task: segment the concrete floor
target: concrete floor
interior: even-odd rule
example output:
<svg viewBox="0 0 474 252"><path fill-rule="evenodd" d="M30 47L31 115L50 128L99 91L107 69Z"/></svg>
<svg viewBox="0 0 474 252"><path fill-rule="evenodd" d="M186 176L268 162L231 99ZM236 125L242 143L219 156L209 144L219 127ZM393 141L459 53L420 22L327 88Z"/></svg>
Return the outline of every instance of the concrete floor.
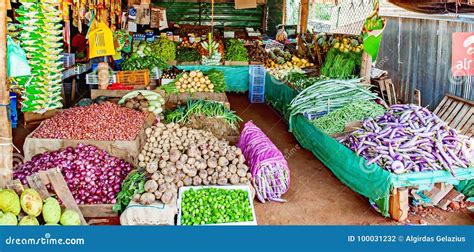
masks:
<svg viewBox="0 0 474 252"><path fill-rule="evenodd" d="M262 129L287 158L291 173L291 184L289 192L283 196L288 203L262 203L255 201L255 205L258 223L262 225L309 225L313 224L320 225L362 225L385 224L392 225L397 223L383 217L370 207L367 199L351 190L343 184L318 160L314 157L312 153L302 148L288 130L288 126L278 113L266 104L249 104L246 95L228 94L231 107L245 122L251 120ZM466 210L459 212L445 212L434 209L435 214L428 214L425 218L425 222L432 224L459 225L474 225L474 215L470 214Z"/></svg>
<svg viewBox="0 0 474 252"><path fill-rule="evenodd" d="M259 225L394 225L400 224L383 217L370 207L367 199L351 190L343 184L318 160L308 151L299 146L296 140L288 130L288 126L278 113L266 104L250 104L245 94L228 94L231 107L245 122L251 120L262 129L287 158L288 163L291 170L291 184L289 192L283 196L288 203L268 203L263 204L257 201L254 202ZM424 217L422 222L434 225L474 225L474 215L466 210L455 212L447 212L435 209ZM13 130L14 144L21 150L25 138L30 130L20 127ZM114 218L100 221L96 224L110 224L115 225L119 224L119 220ZM409 216L413 224L419 224L419 216ZM15 162L21 162L21 155L16 155Z"/></svg>

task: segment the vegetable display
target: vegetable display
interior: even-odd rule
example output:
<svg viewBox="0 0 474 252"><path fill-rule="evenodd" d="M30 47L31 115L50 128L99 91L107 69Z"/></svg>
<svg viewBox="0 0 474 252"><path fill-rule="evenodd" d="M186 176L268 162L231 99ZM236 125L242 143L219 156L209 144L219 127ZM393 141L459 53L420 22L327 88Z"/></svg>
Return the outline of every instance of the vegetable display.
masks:
<svg viewBox="0 0 474 252"><path fill-rule="evenodd" d="M219 138L225 138L228 136L238 135L238 122L243 120L235 114L235 112L230 110L221 103L216 101L198 100L189 100L185 107L180 107L166 114L165 119L167 121L181 124L181 125L195 129L202 129L211 132L215 136Z"/></svg>
<svg viewBox="0 0 474 252"><path fill-rule="evenodd" d="M200 54L202 55L201 62L204 65L220 65L220 62L222 58L222 54L219 51L220 44L212 39L212 35L209 35L208 41L205 41L201 43L201 45L205 52L205 54Z"/></svg>
<svg viewBox="0 0 474 252"><path fill-rule="evenodd" d="M204 73L198 70L194 71L190 71L189 73L186 72L178 75L174 81L168 84L159 87L167 93L185 93L206 92L213 92L220 93L225 91L225 83L224 76L222 71L214 70L208 71L208 75L204 75Z"/></svg>
<svg viewBox="0 0 474 252"><path fill-rule="evenodd" d="M134 140L143 126L145 121L146 114L132 109L108 102L100 104L95 104L85 107L76 107L63 111L44 121L42 123L33 134L32 137L37 138L70 139L80 140L83 139L89 139L106 141L121 140Z"/></svg>
<svg viewBox="0 0 474 252"><path fill-rule="evenodd" d="M256 191L257 197L263 204L266 200L280 202L287 202L280 197L288 191L290 183L290 173L287 162L283 155L271 141L256 125L249 121L245 125L237 145L242 151L250 168L250 171L252 175L252 183Z"/></svg>
<svg viewBox="0 0 474 252"><path fill-rule="evenodd" d="M200 189L193 189L191 188L183 193L181 207L181 225L200 225L211 224L232 223L253 221L253 214L249 199L248 192L244 190L236 189L206 188Z"/></svg>
<svg viewBox="0 0 474 252"><path fill-rule="evenodd" d="M161 77L164 79L174 79L180 74L185 71L181 70L174 66L171 67L171 68L164 71Z"/></svg>
<svg viewBox="0 0 474 252"><path fill-rule="evenodd" d="M314 64L309 62L305 59L302 59L293 55L289 52L287 51L283 51L279 48L275 48L274 50L269 52L269 57L270 57L265 63L267 68L271 68L269 69L275 68L281 66L285 66L290 67L294 66L299 68L303 68L313 66Z"/></svg>
<svg viewBox="0 0 474 252"><path fill-rule="evenodd" d="M237 147L229 145L227 141L219 140L208 131L190 129L173 123L165 124L161 123L146 129L147 140L138 158L140 168L145 168L147 173L147 180L145 184L145 193L133 195L135 200L145 205L151 204L155 199L167 204L177 197L177 191L180 186L217 185L247 183L251 176L245 163L245 159L241 151Z"/></svg>
<svg viewBox="0 0 474 252"><path fill-rule="evenodd" d="M230 61L244 61L244 62L248 61L248 53L244 43L245 42L238 39L228 39L226 45L225 60Z"/></svg>
<svg viewBox="0 0 474 252"><path fill-rule="evenodd" d="M121 63L121 69L130 71L133 70L141 70L148 69L151 71L156 68L161 69L166 69L170 66L161 58L158 58L154 56L146 56L142 57L132 56L131 57L125 60Z"/></svg>
<svg viewBox="0 0 474 252"><path fill-rule="evenodd" d="M264 47L258 44L254 44L254 45L248 47L248 51L249 57L251 61L260 62L262 62L263 63L267 61L269 56Z"/></svg>
<svg viewBox="0 0 474 252"><path fill-rule="evenodd" d="M384 114L385 110L382 106L374 102L360 100L362 101L358 101L352 102L341 108L333 111L326 115L317 119L312 121L315 126L327 134L330 135L343 132L345 128L346 123L353 121L358 121L363 120L369 118L374 118L380 116Z"/></svg>
<svg viewBox="0 0 474 252"><path fill-rule="evenodd" d="M391 172L398 174L414 172L425 172L439 170L446 170L455 175L454 168L465 168L474 166L472 154L474 150L473 144L468 137L459 134L435 115L425 108L414 105L393 105L383 116L365 120L361 129L354 132L340 141L366 159L368 165L374 163Z"/></svg>
<svg viewBox="0 0 474 252"><path fill-rule="evenodd" d="M342 53L340 49L335 48L331 48L327 54L324 62L321 68L321 75L332 78L341 79L349 79L358 76L358 72L357 71L361 64L361 60L362 56L360 52L358 53L351 51L346 52L346 48Z"/></svg>
<svg viewBox="0 0 474 252"><path fill-rule="evenodd" d="M181 47L177 49L177 51L176 60L179 62L191 62L198 61L201 59L201 55L199 53L196 49L197 48L189 47Z"/></svg>
<svg viewBox="0 0 474 252"><path fill-rule="evenodd" d="M164 60L162 61L167 62L175 60L176 54L176 44L172 41L165 37L166 38L161 38L151 43L144 41L138 43L134 43L133 53L131 57L135 58L148 56L152 56L159 59Z"/></svg>
<svg viewBox="0 0 474 252"><path fill-rule="evenodd" d="M134 194L141 194L145 192L144 185L146 180L144 172L132 171L128 175L122 183L121 187L121 191L117 194L116 201L113 207L113 212L122 212L129 204Z"/></svg>
<svg viewBox="0 0 474 252"><path fill-rule="evenodd" d="M63 213L61 213L62 209L58 201L52 197L47 198L44 202L38 192L33 189L26 189L22 191L20 196L14 191L10 189L0 189L0 226L8 225L12 226L21 225L41 225L37 218L42 218L45 225L72 225L81 225L79 214L72 210L65 209Z"/></svg>
<svg viewBox="0 0 474 252"><path fill-rule="evenodd" d="M317 114L325 114L342 107L354 101L373 100L377 99L377 95L369 91L371 84L364 84L360 82L360 79L342 80L332 79L322 80L316 82L301 92L291 101L290 106L291 116L304 113Z"/></svg>
<svg viewBox="0 0 474 252"><path fill-rule="evenodd" d="M132 169L132 165L118 158L111 156L104 150L98 149L96 146L79 144L76 148L68 147L61 150L35 155L32 160L18 166L13 175L15 179L19 179L23 184L28 185L27 177L42 170L47 170L56 167L60 169L69 188L73 196L78 204L101 204L116 203L115 197L120 190L120 185L123 180Z"/></svg>
<svg viewBox="0 0 474 252"><path fill-rule="evenodd" d="M22 90L22 106L21 110L24 112L42 112L62 107L62 78L63 62L61 61L62 43L62 37L61 12L56 6L60 4L58 0L51 1L39 1L33 2L25 1L21 1L22 5L17 10L18 20L21 24L22 31L19 37L21 43L21 47L25 50L31 70L31 76L21 77L19 83Z"/></svg>
<svg viewBox="0 0 474 252"><path fill-rule="evenodd" d="M297 77L292 77L298 74L301 74L296 72L294 73L289 73L292 74L287 76L288 81L296 90L301 91L305 89L322 80L329 80L329 78L323 76L317 77L306 77L308 78L301 77L297 79Z"/></svg>
<svg viewBox="0 0 474 252"><path fill-rule="evenodd" d="M123 105L128 108L138 110L144 112L148 111L154 113L155 115L159 115L162 113L164 104L165 104L165 100L161 96L161 95L155 92L146 90L136 90L138 91L133 91L125 95L119 100L118 104Z"/></svg>

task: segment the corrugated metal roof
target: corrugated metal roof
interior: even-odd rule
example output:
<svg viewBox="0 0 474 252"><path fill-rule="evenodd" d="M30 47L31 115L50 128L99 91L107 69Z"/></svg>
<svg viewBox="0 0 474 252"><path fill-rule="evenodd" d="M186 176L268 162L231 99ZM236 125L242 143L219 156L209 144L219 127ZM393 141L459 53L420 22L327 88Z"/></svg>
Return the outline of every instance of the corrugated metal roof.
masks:
<svg viewBox="0 0 474 252"><path fill-rule="evenodd" d="M440 20L444 20L456 22L461 22L474 23L474 14L452 14L454 13L446 14L423 14L406 10L390 3L385 0L380 0L380 15L387 17L395 17L410 18L421 19Z"/></svg>

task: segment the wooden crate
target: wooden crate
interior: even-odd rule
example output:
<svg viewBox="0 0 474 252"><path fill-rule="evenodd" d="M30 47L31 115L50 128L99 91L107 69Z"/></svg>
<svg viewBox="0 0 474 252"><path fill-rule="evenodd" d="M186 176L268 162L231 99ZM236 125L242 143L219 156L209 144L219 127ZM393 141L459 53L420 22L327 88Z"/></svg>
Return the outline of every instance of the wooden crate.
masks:
<svg viewBox="0 0 474 252"><path fill-rule="evenodd" d="M474 102L472 101L466 100L456 96L447 94L443 99L436 109L435 108L434 113L444 121L451 127L457 129L460 133L472 138L474 134Z"/></svg>
<svg viewBox="0 0 474 252"><path fill-rule="evenodd" d="M137 86L135 85L144 86L148 86L150 83L150 71L148 70L136 70L134 71L120 71L116 73L117 82L124 85L130 85Z"/></svg>
<svg viewBox="0 0 474 252"><path fill-rule="evenodd" d="M100 96L103 96L111 98L120 98L129 93L130 92L137 91L135 90L107 90L95 89L91 89L91 99L95 99ZM165 98L165 92L162 90L151 90L159 94L164 98Z"/></svg>
<svg viewBox="0 0 474 252"><path fill-rule="evenodd" d="M190 61L188 62L177 62L177 65L181 65L185 66L190 65L200 65L200 62L198 61Z"/></svg>
<svg viewBox="0 0 474 252"><path fill-rule="evenodd" d="M249 62L245 61L226 61L225 60L224 65L229 66L248 66L249 64Z"/></svg>
<svg viewBox="0 0 474 252"><path fill-rule="evenodd" d="M178 105L182 105L184 104L190 99L211 100L221 102L227 107L230 108L230 104L225 93L220 93L200 92L195 92L197 93L189 94L190 93L171 94L167 95L165 99L165 107L168 109L172 109L178 106Z"/></svg>
<svg viewBox="0 0 474 252"><path fill-rule="evenodd" d="M78 213L81 221L81 225L88 225L81 210L77 204L64 179L59 168L53 168L48 170L39 172L27 177L29 187L35 190L39 193L43 200L55 195L57 196L65 207ZM18 193L24 190L23 186L19 180L11 180L7 186L9 188L14 190ZM47 186L50 186L54 193L50 193Z"/></svg>
<svg viewBox="0 0 474 252"><path fill-rule="evenodd" d="M60 111L60 110L55 109L53 110L49 110L42 114L30 112L27 112L23 113L24 117L24 123L25 127L31 127L38 126L42 121L50 118Z"/></svg>

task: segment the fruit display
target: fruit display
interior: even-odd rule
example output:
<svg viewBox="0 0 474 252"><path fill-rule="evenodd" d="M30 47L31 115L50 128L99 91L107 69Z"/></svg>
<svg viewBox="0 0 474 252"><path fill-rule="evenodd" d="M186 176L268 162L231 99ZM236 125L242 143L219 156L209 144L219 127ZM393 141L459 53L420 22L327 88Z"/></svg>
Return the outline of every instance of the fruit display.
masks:
<svg viewBox="0 0 474 252"><path fill-rule="evenodd" d="M21 5L17 10L18 18L22 31L19 37L21 43L21 47L25 50L31 70L32 76L22 77L19 83L22 90L22 106L21 110L24 112L42 112L62 107L62 80L63 62L61 61L62 41L61 11L55 6L59 5L60 0L53 0L51 1L40 1L36 2L26 1L20 1Z"/></svg>
<svg viewBox="0 0 474 252"><path fill-rule="evenodd" d="M254 44L248 47L249 60L256 62L261 62L263 63L267 61L269 57L269 56L265 49L262 45L256 44Z"/></svg>
<svg viewBox="0 0 474 252"><path fill-rule="evenodd" d="M54 197L50 197L43 201L39 193L33 189L27 189L23 190L20 196L14 191L10 189L0 189L0 225L10 225L17 226L32 225L36 226L40 225L40 221L45 225L80 225L81 221L78 213L69 209L63 209L58 201Z"/></svg>
<svg viewBox="0 0 474 252"><path fill-rule="evenodd" d="M158 116L162 113L165 102L164 98L159 94L155 92L146 90L138 90L129 93L125 95L119 100L118 104L122 105L126 107L144 112L148 111L153 113Z"/></svg>
<svg viewBox="0 0 474 252"><path fill-rule="evenodd" d="M314 64L310 62L306 59L302 59L298 57L293 55L289 52L288 51L284 51L278 48L273 49L275 50L269 52L269 58L265 63L266 67L269 68L274 68L280 66L285 66L290 67L295 66L299 68L302 68L314 66Z"/></svg>

